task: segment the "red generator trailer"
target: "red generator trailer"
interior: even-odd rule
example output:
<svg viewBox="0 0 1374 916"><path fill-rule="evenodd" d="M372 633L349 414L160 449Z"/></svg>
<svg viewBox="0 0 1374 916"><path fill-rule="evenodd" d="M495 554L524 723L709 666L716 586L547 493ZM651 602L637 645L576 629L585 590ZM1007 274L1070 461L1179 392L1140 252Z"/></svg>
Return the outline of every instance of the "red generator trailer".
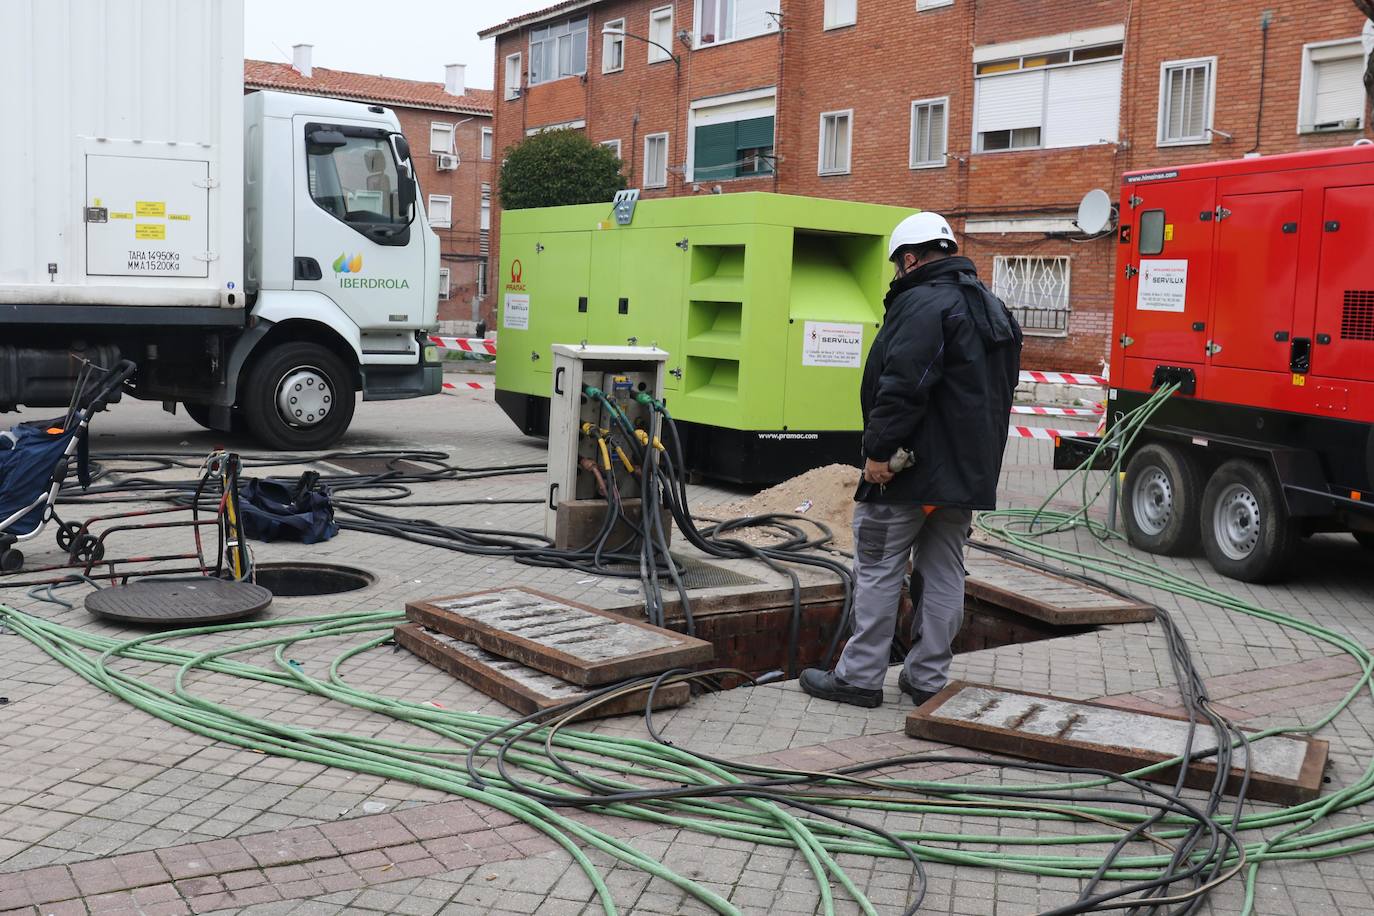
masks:
<svg viewBox="0 0 1374 916"><path fill-rule="evenodd" d="M1160 386L1177 381L1181 388L1158 409L1124 456L1121 507L1129 542L1152 553L1179 555L1202 549L1216 571L1251 583L1282 578L1300 538L1317 532L1348 531L1366 548L1374 548L1374 155L1374 146L1365 141L1351 147L1134 172L1123 175L1117 234L1119 252L1109 379L1109 417L1138 407ZM1078 466L1089 442L1063 440L1056 450L1056 467Z"/></svg>

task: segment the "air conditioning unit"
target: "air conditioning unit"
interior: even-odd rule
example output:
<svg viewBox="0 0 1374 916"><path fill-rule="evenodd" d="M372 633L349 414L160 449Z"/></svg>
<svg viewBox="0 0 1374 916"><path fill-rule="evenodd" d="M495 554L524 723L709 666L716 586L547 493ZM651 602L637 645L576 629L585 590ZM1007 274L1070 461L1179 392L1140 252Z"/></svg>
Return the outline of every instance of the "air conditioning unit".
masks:
<svg viewBox="0 0 1374 916"><path fill-rule="evenodd" d="M459 156L455 154L450 154L440 153L436 155L436 170L441 171L456 170L459 165Z"/></svg>

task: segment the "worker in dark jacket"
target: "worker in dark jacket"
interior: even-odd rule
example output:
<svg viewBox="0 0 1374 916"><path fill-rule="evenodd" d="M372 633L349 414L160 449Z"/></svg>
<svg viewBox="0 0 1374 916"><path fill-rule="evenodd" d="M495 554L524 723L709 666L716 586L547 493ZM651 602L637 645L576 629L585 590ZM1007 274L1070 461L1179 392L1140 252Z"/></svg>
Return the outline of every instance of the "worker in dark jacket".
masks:
<svg viewBox="0 0 1374 916"><path fill-rule="evenodd" d="M806 668L800 686L813 696L869 707L880 706L903 582L910 558L921 585L913 644L898 679L898 687L920 705L946 686L953 642L962 622L964 594L963 554L974 510L994 509L1013 393L1018 381L1022 332L1011 312L979 281L972 261L956 254L958 245L948 224L940 215L923 211L904 220L894 231L889 248L897 272L885 299L885 321L866 358L861 390L865 468L856 493L853 630L834 672Z"/></svg>

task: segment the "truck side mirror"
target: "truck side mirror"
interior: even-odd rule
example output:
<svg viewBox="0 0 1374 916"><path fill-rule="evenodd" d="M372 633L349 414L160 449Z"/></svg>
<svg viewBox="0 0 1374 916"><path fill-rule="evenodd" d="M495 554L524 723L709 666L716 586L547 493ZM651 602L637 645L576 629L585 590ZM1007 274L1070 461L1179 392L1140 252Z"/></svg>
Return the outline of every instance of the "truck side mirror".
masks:
<svg viewBox="0 0 1374 916"><path fill-rule="evenodd" d="M399 133L392 133L390 137L395 155L400 167L397 185L398 206L401 213L406 214L409 220L413 220L416 197L415 175L411 155L411 150L405 137Z"/></svg>
<svg viewBox="0 0 1374 916"><path fill-rule="evenodd" d="M407 141L401 133L392 134L392 138L398 160L410 167L411 159L411 151Z"/></svg>

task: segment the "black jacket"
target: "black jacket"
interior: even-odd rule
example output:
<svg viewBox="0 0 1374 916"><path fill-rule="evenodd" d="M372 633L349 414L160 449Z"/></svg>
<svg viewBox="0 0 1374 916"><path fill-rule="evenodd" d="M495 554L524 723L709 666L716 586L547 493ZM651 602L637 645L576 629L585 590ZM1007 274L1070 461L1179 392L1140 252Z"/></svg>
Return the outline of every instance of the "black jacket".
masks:
<svg viewBox="0 0 1374 916"><path fill-rule="evenodd" d="M916 462L883 487L860 482L855 498L859 501L993 509L1006 441L1012 397L1018 381L1022 332L1011 312L979 282L972 261L960 256L934 261L893 282L885 300L885 320L866 358L861 388L864 457L887 461L900 446L912 450Z"/></svg>

